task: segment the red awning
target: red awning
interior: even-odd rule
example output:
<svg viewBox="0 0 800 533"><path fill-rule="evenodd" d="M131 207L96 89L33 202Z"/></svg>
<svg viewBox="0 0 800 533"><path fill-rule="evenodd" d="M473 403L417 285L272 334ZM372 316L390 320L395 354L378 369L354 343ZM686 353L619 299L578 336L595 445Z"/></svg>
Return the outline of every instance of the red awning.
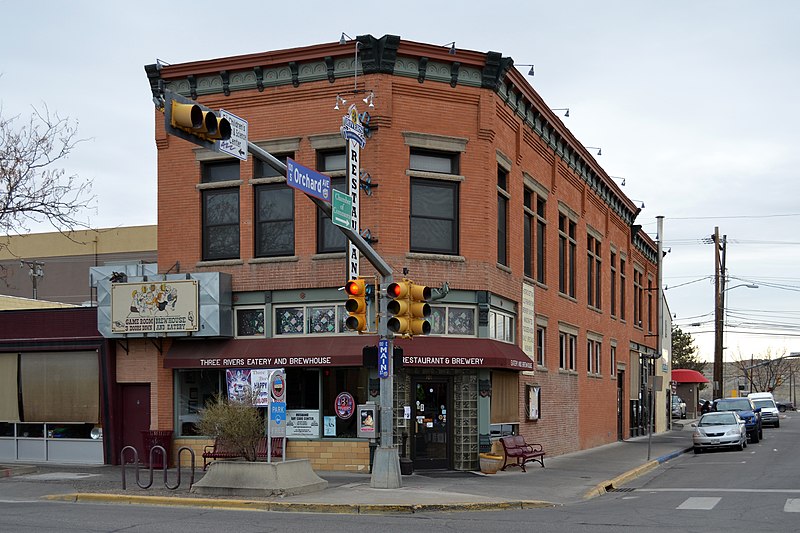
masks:
<svg viewBox="0 0 800 533"><path fill-rule="evenodd" d="M377 345L377 336L311 336L287 338L211 340L181 340L173 343L164 360L164 368L228 368L232 367L257 368L357 366L363 366L363 347ZM433 337L417 337L412 340L400 339L395 344L403 349L403 366L416 367L483 368L503 368L515 370L533 370L534 365L530 358L516 345L489 339Z"/></svg>
<svg viewBox="0 0 800 533"><path fill-rule="evenodd" d="M689 369L673 369L671 373L673 381L680 383L709 383L709 380L701 373L695 370Z"/></svg>

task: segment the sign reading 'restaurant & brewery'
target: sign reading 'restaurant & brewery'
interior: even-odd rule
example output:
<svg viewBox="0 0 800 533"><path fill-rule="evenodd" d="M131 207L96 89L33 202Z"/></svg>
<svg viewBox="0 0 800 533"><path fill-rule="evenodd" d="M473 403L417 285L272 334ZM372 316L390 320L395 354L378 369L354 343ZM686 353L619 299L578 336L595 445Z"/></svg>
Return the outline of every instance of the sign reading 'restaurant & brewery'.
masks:
<svg viewBox="0 0 800 533"><path fill-rule="evenodd" d="M161 333L198 331L198 282L194 280L172 280L159 282L113 283L111 289L111 315L112 333Z"/></svg>

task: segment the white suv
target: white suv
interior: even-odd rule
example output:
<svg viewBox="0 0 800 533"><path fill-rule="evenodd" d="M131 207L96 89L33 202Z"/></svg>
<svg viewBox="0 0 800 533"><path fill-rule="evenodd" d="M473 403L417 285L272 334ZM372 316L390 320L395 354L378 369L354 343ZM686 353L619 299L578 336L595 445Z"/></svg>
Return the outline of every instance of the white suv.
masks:
<svg viewBox="0 0 800 533"><path fill-rule="evenodd" d="M756 408L761 408L762 425L771 425L776 428L780 428L779 411L777 406L775 403L772 393L767 392L749 393L747 398L750 398L754 404Z"/></svg>

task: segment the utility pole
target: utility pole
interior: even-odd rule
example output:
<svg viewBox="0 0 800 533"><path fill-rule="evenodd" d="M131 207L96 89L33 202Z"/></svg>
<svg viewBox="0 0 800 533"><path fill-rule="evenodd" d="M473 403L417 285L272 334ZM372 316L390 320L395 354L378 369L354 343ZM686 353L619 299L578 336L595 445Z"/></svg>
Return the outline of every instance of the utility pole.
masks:
<svg viewBox="0 0 800 533"><path fill-rule="evenodd" d="M44 276L43 268L44 264L43 262L34 260L30 261L20 260L20 267L22 268L27 266L29 269L29 273L32 283L32 297L34 300L38 299L38 279Z"/></svg>
<svg viewBox="0 0 800 533"><path fill-rule="evenodd" d="M715 227L714 234L712 237L714 246L715 256L715 336L713 388L714 394L714 399L723 397L723 344L724 310L725 272L726 235L722 237L722 241L720 243L719 228Z"/></svg>

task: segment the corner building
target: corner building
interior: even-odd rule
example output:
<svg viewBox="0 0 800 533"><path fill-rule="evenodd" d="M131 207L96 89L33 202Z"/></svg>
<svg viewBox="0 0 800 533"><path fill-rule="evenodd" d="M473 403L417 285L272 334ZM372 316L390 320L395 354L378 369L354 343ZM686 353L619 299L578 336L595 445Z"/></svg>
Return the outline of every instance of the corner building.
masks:
<svg viewBox="0 0 800 533"><path fill-rule="evenodd" d="M360 229L396 274L434 288L431 335L398 340L394 374L394 434L402 456L412 459L415 468L477 469L479 452L489 450L492 437L515 432L543 445L550 456L601 445L646 431L647 399L642 385L656 369L656 246L634 223L639 210L550 109L508 57L407 41L395 36L363 35L352 41L181 64L145 66L155 97L165 88L248 120L249 140L284 161L287 157L330 177L333 188L345 191L346 143L339 130L349 106L355 102L368 131L361 154ZM286 370L289 441L286 456L311 458L314 469L368 470L370 441L356 438L356 419L336 407L343 392L355 403L378 402L379 378L368 348L377 344L377 336L346 332L343 286L347 278L347 240L303 193L286 185L286 178L252 156L243 161L166 134L163 112L155 111L155 142L158 153L158 275L148 280L199 279L200 323L197 332L154 335L106 333L126 343L125 362L116 364L119 382L146 382L151 398L150 430L174 430L174 447L189 445L200 451L209 438L194 434L198 407L229 384L228 374L243 376L250 369L282 367ZM375 276L375 269L362 257L360 276Z"/></svg>

